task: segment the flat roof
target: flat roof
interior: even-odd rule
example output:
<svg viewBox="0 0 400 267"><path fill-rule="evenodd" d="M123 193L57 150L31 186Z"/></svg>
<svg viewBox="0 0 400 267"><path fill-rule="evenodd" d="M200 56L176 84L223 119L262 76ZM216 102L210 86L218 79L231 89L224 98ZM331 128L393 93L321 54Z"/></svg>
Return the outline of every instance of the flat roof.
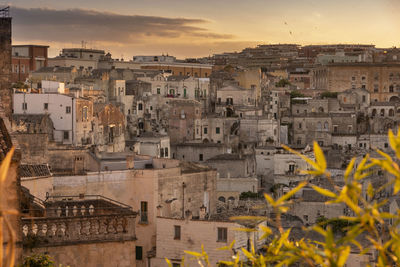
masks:
<svg viewBox="0 0 400 267"><path fill-rule="evenodd" d="M51 46L45 45L36 45L29 44L25 45L12 45L12 47L41 47L48 48Z"/></svg>

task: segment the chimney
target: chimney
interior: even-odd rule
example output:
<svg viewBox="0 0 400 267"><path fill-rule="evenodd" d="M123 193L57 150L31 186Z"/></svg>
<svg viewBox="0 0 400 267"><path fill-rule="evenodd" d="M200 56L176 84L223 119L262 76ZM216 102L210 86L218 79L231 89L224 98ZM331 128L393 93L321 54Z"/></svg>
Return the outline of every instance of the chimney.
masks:
<svg viewBox="0 0 400 267"><path fill-rule="evenodd" d="M187 220L191 220L192 218L192 212L190 210L186 210L185 213L185 219Z"/></svg>
<svg viewBox="0 0 400 267"><path fill-rule="evenodd" d="M134 169L134 155L128 155L126 158L127 169Z"/></svg>
<svg viewBox="0 0 400 267"><path fill-rule="evenodd" d="M200 208L199 217L200 220L204 220L206 216L206 208L203 204Z"/></svg>

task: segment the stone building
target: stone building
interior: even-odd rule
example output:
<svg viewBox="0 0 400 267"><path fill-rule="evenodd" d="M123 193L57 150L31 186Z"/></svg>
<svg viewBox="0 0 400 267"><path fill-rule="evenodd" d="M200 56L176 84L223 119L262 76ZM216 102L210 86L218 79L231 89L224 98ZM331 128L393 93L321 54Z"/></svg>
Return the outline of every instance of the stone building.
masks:
<svg viewBox="0 0 400 267"><path fill-rule="evenodd" d="M216 113L220 114L227 117L231 117L235 115L235 109L238 107L244 107L242 106L251 107L257 107L257 92L255 87L250 89L246 89L235 85L229 85L224 87L217 90L216 107ZM240 114L236 114L237 117Z"/></svg>
<svg viewBox="0 0 400 267"><path fill-rule="evenodd" d="M225 145L218 143L201 143L187 142L185 143L181 143L174 146L173 145L172 156L174 159L178 159L183 161L196 162L200 163L206 161L211 158L221 154L224 154L226 151Z"/></svg>
<svg viewBox="0 0 400 267"><path fill-rule="evenodd" d="M12 50L11 45L11 18L9 15L9 8L5 8L0 17L0 37L1 35L0 44L0 96L1 106L3 109L7 118L10 118L12 111L12 101L11 78L11 54Z"/></svg>
<svg viewBox="0 0 400 267"><path fill-rule="evenodd" d="M243 227L243 225L225 218L227 216L222 216L218 213L212 218L201 218L197 219L193 218L180 219L163 217L157 217L157 224L164 227L157 227L157 250L156 257L154 261L155 266L164 266L166 257L172 262L173 266L180 266L182 258L185 255L185 265L194 266L198 264L197 260L193 260L184 253L185 250L199 252L201 253L201 247L203 246L208 255L211 266L218 266L218 261L228 261L232 260L232 251L228 250L219 250L220 247L228 246L234 241L233 251L240 251L241 248L248 249L249 242L253 242L256 252L262 247L264 240L261 240L262 232L258 226L266 223L260 223L254 227L255 231L250 234L236 230Z"/></svg>
<svg viewBox="0 0 400 267"><path fill-rule="evenodd" d="M314 76L316 89L328 90L332 92L341 92L350 88L354 89L359 88L365 89L370 92L371 97L371 102L377 101L381 102L386 101L399 101L400 83L400 64L396 63L335 63L320 67L317 67L314 71Z"/></svg>
<svg viewBox="0 0 400 267"><path fill-rule="evenodd" d="M12 45L12 82L16 82L18 81L25 82L28 77L29 77L29 73L40 69L48 66L48 50L49 46L37 45Z"/></svg>
<svg viewBox="0 0 400 267"><path fill-rule="evenodd" d="M33 254L48 254L54 259L55 263L73 267L81 266L83 262L87 266L137 266L135 254L137 253L135 243L136 238L135 227L135 220L137 213L129 206L113 200L99 196L82 196L52 197L43 202L35 198L36 206L43 209L43 215L39 216L23 218L21 224L22 243L24 256L29 256Z"/></svg>
<svg viewBox="0 0 400 267"><path fill-rule="evenodd" d="M127 145L136 153L140 155L146 155L154 157L163 158L171 158L170 136L166 135L162 135L151 132L145 132L138 137L136 137L129 141L126 141Z"/></svg>
<svg viewBox="0 0 400 267"><path fill-rule="evenodd" d="M168 126L168 133L171 139L171 144L174 144L182 142L191 141L195 139L195 126L197 121L200 121L202 111L200 102L195 100L173 99L169 99L168 103L170 107L169 109Z"/></svg>
<svg viewBox="0 0 400 267"><path fill-rule="evenodd" d="M109 104L96 103L94 106L94 115L98 124L96 128L97 134L95 132L94 143L98 151L115 152L121 152L125 150L125 138L124 134L125 124L125 117L121 110L113 105ZM93 132L93 126L92 129Z"/></svg>
<svg viewBox="0 0 400 267"><path fill-rule="evenodd" d="M109 159L100 161L107 164L109 170L101 169L93 169L93 172L88 172L84 175L64 176L52 176L53 182L48 185L47 191L53 196L64 196L80 194L87 195L101 195L126 204L139 211L136 227L136 250L142 253L136 253L136 266L147 266L155 255L157 220L157 216L182 218L186 211L191 211L194 216L199 216L200 208L205 206L205 212L209 214L215 213L216 207L216 172L204 166L180 162L175 160L151 158L142 159L136 156L132 159L129 155L125 160L118 159L114 156ZM33 195L38 191L38 187L32 186L30 190ZM44 187L47 181L42 178L41 183ZM40 187L41 192L45 189Z"/></svg>

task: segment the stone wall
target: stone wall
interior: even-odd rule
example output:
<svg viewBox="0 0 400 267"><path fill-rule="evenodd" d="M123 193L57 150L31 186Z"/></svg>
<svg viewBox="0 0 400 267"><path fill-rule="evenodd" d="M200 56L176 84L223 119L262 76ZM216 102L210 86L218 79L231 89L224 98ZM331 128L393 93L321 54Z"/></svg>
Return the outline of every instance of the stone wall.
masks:
<svg viewBox="0 0 400 267"><path fill-rule="evenodd" d="M78 267L82 266L91 267L106 267L110 266L127 267L136 266L135 255L135 245L134 241L121 241L117 242L107 242L87 244L80 244L65 246L44 247L38 248L28 249L24 251L24 256L27 256L35 254L42 254L47 253L54 259L57 267L60 263L63 266Z"/></svg>
<svg viewBox="0 0 400 267"><path fill-rule="evenodd" d="M6 117L10 118L12 111L12 94L10 86L11 74L11 18L0 18L0 97L1 105L4 109Z"/></svg>

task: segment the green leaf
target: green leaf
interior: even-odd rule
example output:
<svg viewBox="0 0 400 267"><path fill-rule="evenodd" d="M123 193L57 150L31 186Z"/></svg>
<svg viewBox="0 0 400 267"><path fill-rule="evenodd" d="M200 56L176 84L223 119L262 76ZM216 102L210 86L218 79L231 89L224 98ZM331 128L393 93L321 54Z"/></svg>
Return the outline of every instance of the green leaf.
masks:
<svg viewBox="0 0 400 267"><path fill-rule="evenodd" d="M202 254L197 252L189 251L184 250L184 253L191 255L197 258L203 257L202 256Z"/></svg>
<svg viewBox="0 0 400 267"><path fill-rule="evenodd" d="M337 266L340 267L344 266L350 253L350 246L348 246L343 250L342 250L340 254L337 262Z"/></svg>
<svg viewBox="0 0 400 267"><path fill-rule="evenodd" d="M314 153L316 160L317 163L320 168L321 172L325 172L327 165L326 160L322 151L322 150L316 141L314 141Z"/></svg>
<svg viewBox="0 0 400 267"><path fill-rule="evenodd" d="M165 258L165 260L167 263L169 267L172 267L172 264L169 259Z"/></svg>
<svg viewBox="0 0 400 267"><path fill-rule="evenodd" d="M311 185L312 188L320 194L331 198L336 198L337 196L336 194L326 189L324 189L320 187L313 185Z"/></svg>
<svg viewBox="0 0 400 267"><path fill-rule="evenodd" d="M356 159L355 157L353 158L352 159L346 169L346 170L344 174L344 178L347 183L348 178L350 174L353 169Z"/></svg>
<svg viewBox="0 0 400 267"><path fill-rule="evenodd" d="M303 181L296 187L287 193L285 194L275 202L277 203L275 204L279 205L283 203L283 202L287 200L294 195L300 190L307 184L307 181Z"/></svg>

